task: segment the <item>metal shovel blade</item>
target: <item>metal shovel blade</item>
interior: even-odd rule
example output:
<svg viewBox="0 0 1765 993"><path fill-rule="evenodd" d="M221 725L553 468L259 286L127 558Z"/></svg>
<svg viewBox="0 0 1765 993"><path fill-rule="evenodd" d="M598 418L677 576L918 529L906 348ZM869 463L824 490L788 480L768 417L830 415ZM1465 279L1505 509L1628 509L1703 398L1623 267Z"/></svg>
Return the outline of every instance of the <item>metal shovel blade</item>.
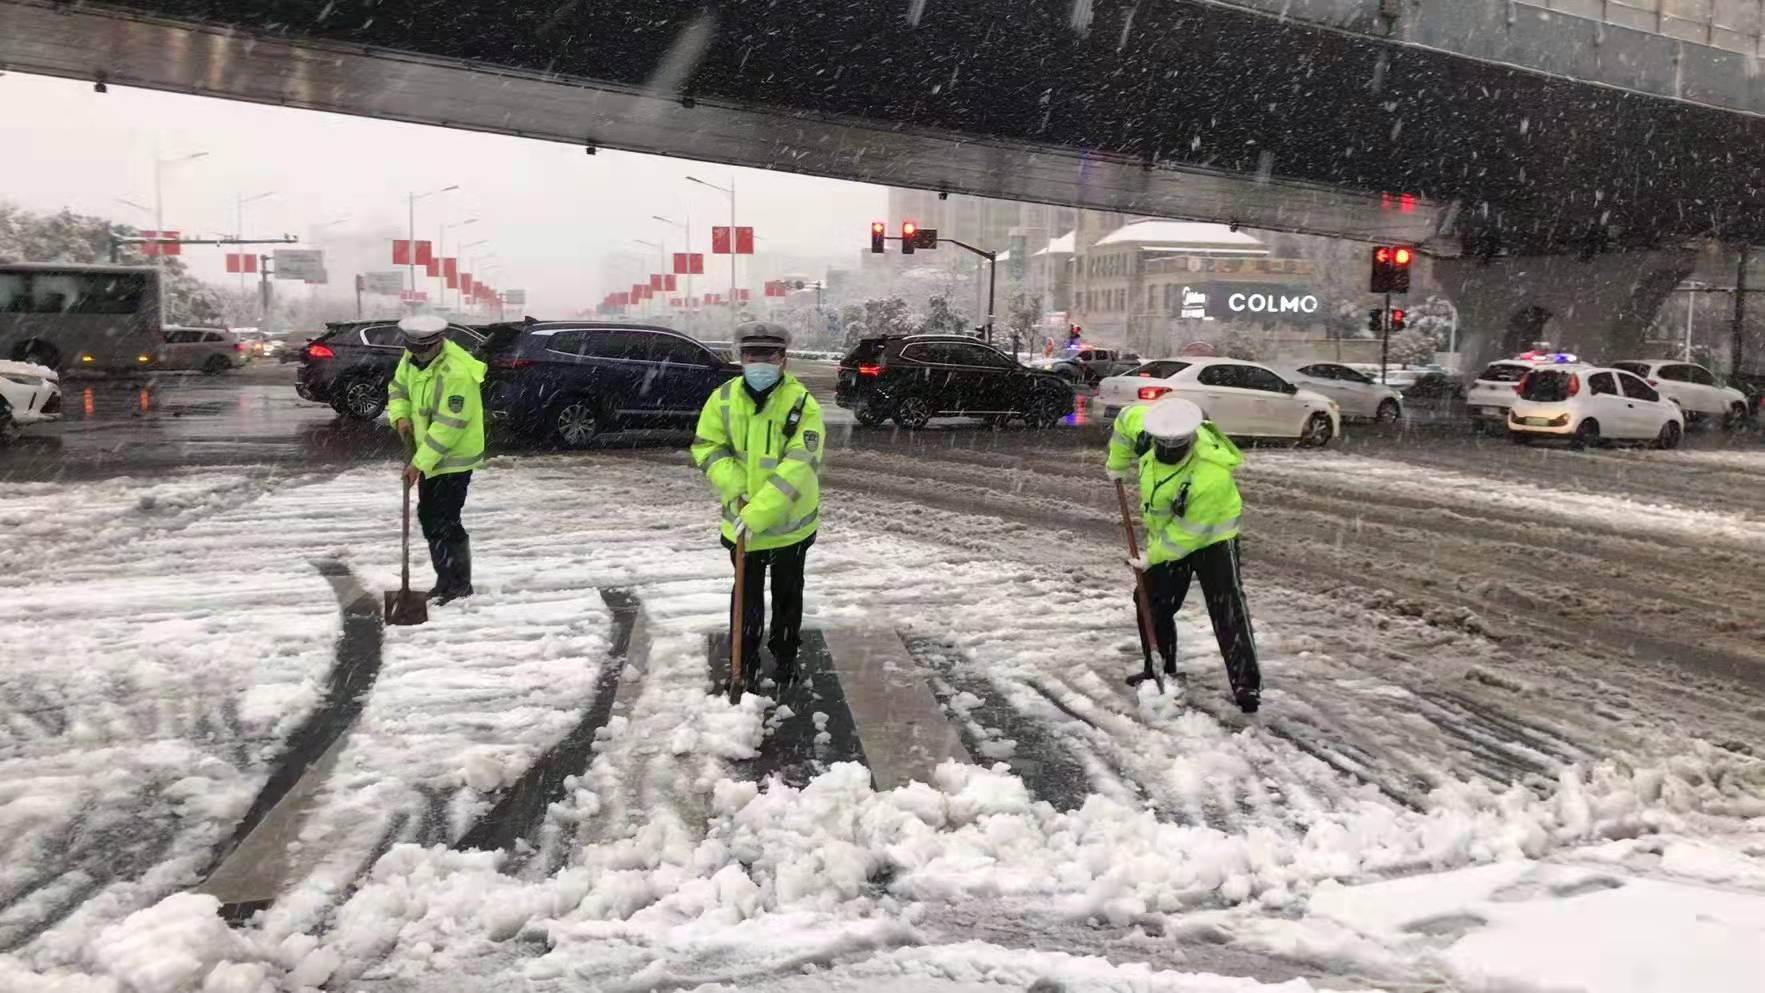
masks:
<svg viewBox="0 0 1765 993"><path fill-rule="evenodd" d="M384 592L384 624L391 626L409 626L427 623L427 603L423 593L416 591L406 589Z"/></svg>

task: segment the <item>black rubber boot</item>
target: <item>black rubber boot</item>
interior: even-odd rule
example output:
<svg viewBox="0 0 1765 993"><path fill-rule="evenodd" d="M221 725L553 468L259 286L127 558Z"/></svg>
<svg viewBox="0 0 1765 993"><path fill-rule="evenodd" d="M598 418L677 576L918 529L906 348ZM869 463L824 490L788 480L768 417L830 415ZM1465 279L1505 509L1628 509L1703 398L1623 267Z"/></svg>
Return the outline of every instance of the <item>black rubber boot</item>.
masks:
<svg viewBox="0 0 1765 993"><path fill-rule="evenodd" d="M1235 695L1236 702L1241 711L1246 714L1253 714L1259 711L1260 703L1260 690L1240 690Z"/></svg>
<svg viewBox="0 0 1765 993"><path fill-rule="evenodd" d="M473 595L470 544L469 538L447 544L443 552L443 563L445 570L439 570L438 605Z"/></svg>
<svg viewBox="0 0 1765 993"><path fill-rule="evenodd" d="M441 543L431 540L427 542L429 550L431 563L436 577L435 585L426 592L425 599L432 600L444 595L447 585L447 574L445 570L445 552Z"/></svg>

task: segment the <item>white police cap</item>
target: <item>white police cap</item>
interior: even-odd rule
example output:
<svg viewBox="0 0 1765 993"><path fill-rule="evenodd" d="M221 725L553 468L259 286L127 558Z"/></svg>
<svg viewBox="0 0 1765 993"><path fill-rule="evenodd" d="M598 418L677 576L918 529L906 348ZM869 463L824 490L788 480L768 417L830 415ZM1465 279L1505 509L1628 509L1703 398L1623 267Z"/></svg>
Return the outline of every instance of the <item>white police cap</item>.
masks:
<svg viewBox="0 0 1765 993"><path fill-rule="evenodd" d="M430 314L411 315L400 320L398 326L406 341L421 344L427 344L441 335L448 327L446 320L438 316Z"/></svg>
<svg viewBox="0 0 1765 993"><path fill-rule="evenodd" d="M1196 404L1180 397L1168 396L1157 401L1148 409L1142 424L1143 428L1148 435L1161 442L1179 442L1194 437L1204 419L1202 412Z"/></svg>
<svg viewBox="0 0 1765 993"><path fill-rule="evenodd" d="M780 324L766 321L753 321L740 324L735 331L736 344L738 349L750 347L788 349L791 339L790 331Z"/></svg>

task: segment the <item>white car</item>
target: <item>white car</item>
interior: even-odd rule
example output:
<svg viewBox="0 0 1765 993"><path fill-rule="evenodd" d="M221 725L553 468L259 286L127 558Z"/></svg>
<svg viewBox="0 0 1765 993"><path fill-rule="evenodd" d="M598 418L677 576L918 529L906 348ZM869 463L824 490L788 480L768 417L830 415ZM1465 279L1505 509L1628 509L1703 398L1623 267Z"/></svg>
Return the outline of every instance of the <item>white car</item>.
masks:
<svg viewBox="0 0 1765 993"><path fill-rule="evenodd" d="M1248 438L1293 438L1315 447L1325 446L1340 433L1340 408L1334 400L1308 389L1301 389L1261 364L1226 358L1184 358L1153 360L1127 374L1102 379L1096 401L1104 420L1112 420L1129 407L1173 395L1192 400L1226 435Z"/></svg>
<svg viewBox="0 0 1765 993"><path fill-rule="evenodd" d="M1662 448L1676 448L1684 434L1684 416L1679 407L1642 379L1622 369L1580 365L1538 367L1527 373L1508 415L1509 436L1519 445L1546 438L1565 439L1577 450L1608 440L1649 441Z"/></svg>
<svg viewBox="0 0 1765 993"><path fill-rule="evenodd" d="M1343 417L1369 419L1390 423L1400 420L1403 412L1402 395L1392 384L1380 384L1361 372L1345 364L1332 362L1315 362L1290 370L1280 370L1291 382L1336 401Z"/></svg>
<svg viewBox="0 0 1765 993"><path fill-rule="evenodd" d="M61 416L61 392L57 373L44 366L25 362L0 361L0 436L10 435L22 426L58 420Z"/></svg>
<svg viewBox="0 0 1765 993"><path fill-rule="evenodd" d="M1733 430L1745 426L1747 411L1746 396L1741 390L1719 384L1713 373L1700 365L1672 360L1627 360L1612 363L1613 367L1642 378L1678 405L1690 419L1720 419L1726 428Z"/></svg>
<svg viewBox="0 0 1765 993"><path fill-rule="evenodd" d="M1576 364L1578 360L1574 355L1566 353L1529 353L1513 359L1490 362L1465 391L1467 411L1474 424L1480 427L1499 427L1506 422L1509 410L1517 397L1519 384L1523 377L1532 370L1543 366Z"/></svg>

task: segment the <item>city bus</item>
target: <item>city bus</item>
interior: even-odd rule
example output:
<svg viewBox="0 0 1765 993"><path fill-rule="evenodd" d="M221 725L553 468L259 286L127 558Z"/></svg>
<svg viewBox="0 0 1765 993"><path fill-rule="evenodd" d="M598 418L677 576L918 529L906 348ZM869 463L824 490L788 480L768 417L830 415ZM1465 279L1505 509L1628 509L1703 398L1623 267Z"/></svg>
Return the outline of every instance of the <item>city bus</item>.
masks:
<svg viewBox="0 0 1765 993"><path fill-rule="evenodd" d="M77 370L118 371L152 367L162 344L157 270L151 267L66 263L0 263L0 359L31 362L59 371Z"/></svg>

